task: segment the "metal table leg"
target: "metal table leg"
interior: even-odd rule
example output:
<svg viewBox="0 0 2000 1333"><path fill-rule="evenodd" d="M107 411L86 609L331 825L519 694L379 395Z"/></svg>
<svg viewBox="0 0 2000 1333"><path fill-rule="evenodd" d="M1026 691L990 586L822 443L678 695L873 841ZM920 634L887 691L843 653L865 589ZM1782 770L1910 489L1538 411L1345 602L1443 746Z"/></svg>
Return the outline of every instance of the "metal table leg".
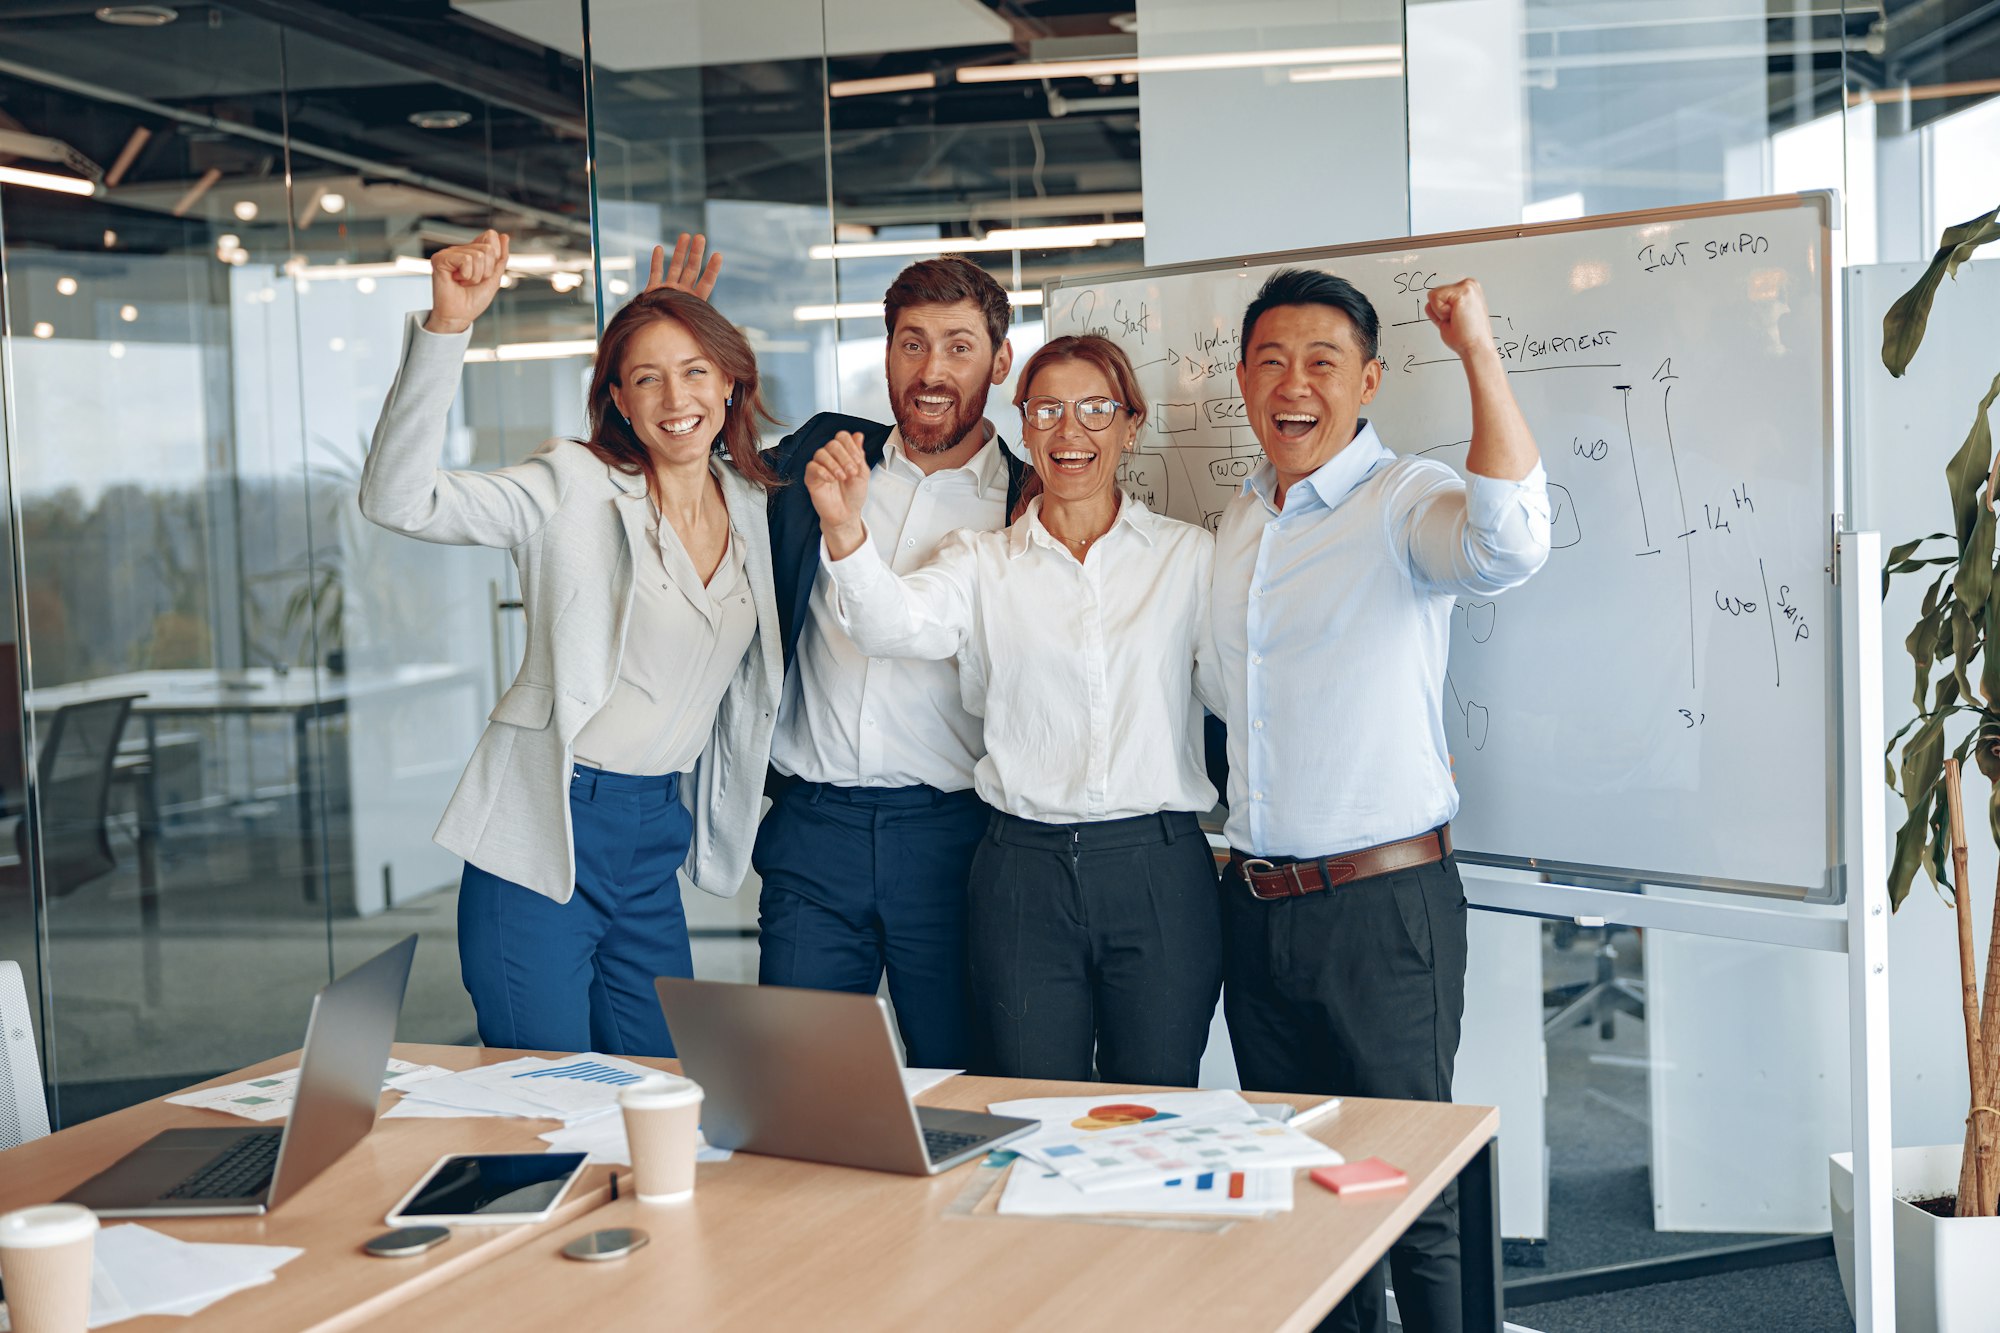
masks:
<svg viewBox="0 0 2000 1333"><path fill-rule="evenodd" d="M1502 1333L1505 1313L1498 1178L1498 1142L1496 1137L1480 1148L1458 1175L1462 1293L1464 1329Z"/></svg>

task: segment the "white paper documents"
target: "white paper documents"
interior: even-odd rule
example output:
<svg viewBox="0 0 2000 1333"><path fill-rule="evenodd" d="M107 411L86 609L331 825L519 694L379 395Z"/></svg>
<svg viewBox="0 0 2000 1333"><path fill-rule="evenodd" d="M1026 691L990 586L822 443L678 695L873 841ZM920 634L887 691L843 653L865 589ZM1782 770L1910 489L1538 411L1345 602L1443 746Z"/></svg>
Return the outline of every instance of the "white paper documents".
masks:
<svg viewBox="0 0 2000 1333"><path fill-rule="evenodd" d="M276 1269L305 1252L298 1247L184 1242L138 1224L121 1224L100 1229L94 1241L90 1327L99 1328L141 1315L193 1315L237 1291L273 1280ZM0 1306L0 1331L10 1327Z"/></svg>
<svg viewBox="0 0 2000 1333"><path fill-rule="evenodd" d="M907 1095L913 1098L923 1092L942 1083L952 1077L965 1072L960 1070L917 1068L904 1068L901 1073Z"/></svg>
<svg viewBox="0 0 2000 1333"><path fill-rule="evenodd" d="M549 1152L586 1152L588 1162L631 1166L629 1147L622 1113L614 1116L596 1116L538 1136L551 1145ZM702 1139L697 1150L696 1162L718 1162L730 1160L733 1150L715 1148Z"/></svg>
<svg viewBox="0 0 2000 1333"><path fill-rule="evenodd" d="M1043 1128L1009 1146L1054 1172L1079 1191L1092 1192L1150 1184L1181 1176L1339 1164L1340 1154L1296 1128L1270 1120L1233 1091L1211 1091L1076 1098L1035 1098L992 1104L992 1113L1041 1119Z"/></svg>
<svg viewBox="0 0 2000 1333"><path fill-rule="evenodd" d="M571 1124L616 1110L619 1091L656 1071L613 1056L593 1052L558 1058L526 1057L433 1078L407 1090L401 1102L384 1113L386 1119L419 1116L500 1116L559 1119Z"/></svg>
<svg viewBox="0 0 2000 1333"><path fill-rule="evenodd" d="M248 1080L175 1095L164 1099L171 1103L221 1111L254 1121L265 1122L285 1119L290 1115L299 1075L297 1067ZM438 1067L391 1059L385 1072L384 1085L386 1089L403 1090L429 1079L446 1075L451 1071Z"/></svg>
<svg viewBox="0 0 2000 1333"><path fill-rule="evenodd" d="M1003 1215L1034 1216L1091 1216L1125 1214L1260 1217L1292 1210L1294 1174L1290 1169L1265 1169L1235 1172L1199 1172L1126 1188L1088 1192L1077 1189L1059 1174L1025 1158L1014 1163L996 1210Z"/></svg>

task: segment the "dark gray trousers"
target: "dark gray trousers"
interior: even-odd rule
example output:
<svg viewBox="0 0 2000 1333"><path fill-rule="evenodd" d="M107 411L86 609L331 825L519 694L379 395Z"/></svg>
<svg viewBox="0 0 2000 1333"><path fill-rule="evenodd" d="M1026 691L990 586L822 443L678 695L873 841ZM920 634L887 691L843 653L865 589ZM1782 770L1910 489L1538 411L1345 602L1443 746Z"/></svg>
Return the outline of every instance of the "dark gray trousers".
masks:
<svg viewBox="0 0 2000 1333"><path fill-rule="evenodd" d="M1221 914L1212 855L1193 813L1172 813L1071 825L1050 825L995 813L974 857L968 890L969 962L979 1072L1011 1077L1194 1086L1222 980Z"/></svg>
<svg viewBox="0 0 2000 1333"><path fill-rule="evenodd" d="M1228 955L1224 1004L1237 1065L1244 1089L1449 1102L1464 1005L1467 909L1454 859L1438 862L1299 897L1266 902L1254 899L1233 867L1223 878ZM1387 1257L1402 1322L1411 1333L1460 1333L1463 1319L1455 1184L1421 1213ZM1378 1264L1334 1311L1321 1328L1365 1333L1386 1328L1383 1272Z"/></svg>

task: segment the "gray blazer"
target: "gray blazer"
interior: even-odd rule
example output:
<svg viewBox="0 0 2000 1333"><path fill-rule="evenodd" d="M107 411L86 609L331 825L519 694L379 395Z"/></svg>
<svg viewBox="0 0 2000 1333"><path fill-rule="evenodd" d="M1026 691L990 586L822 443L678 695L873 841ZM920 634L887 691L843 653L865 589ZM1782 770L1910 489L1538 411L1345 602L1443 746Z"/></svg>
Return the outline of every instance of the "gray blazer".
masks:
<svg viewBox="0 0 2000 1333"><path fill-rule="evenodd" d="M649 507L645 479L616 472L576 440L550 439L521 464L491 472L440 470L445 431L470 335L439 335L422 330L422 313L408 319L400 369L388 396L363 472L359 507L376 524L431 542L510 548L518 569L526 614L527 642L521 671L495 707L434 836L437 843L480 868L565 903L574 892L575 862L568 792L574 738L608 698L617 679L631 609L636 560L645 549ZM733 537L745 554L759 628L719 706L709 741L682 793L694 816L694 836L685 869L698 888L725 898L738 892L748 869L783 676L763 489L726 466L720 469Z"/></svg>

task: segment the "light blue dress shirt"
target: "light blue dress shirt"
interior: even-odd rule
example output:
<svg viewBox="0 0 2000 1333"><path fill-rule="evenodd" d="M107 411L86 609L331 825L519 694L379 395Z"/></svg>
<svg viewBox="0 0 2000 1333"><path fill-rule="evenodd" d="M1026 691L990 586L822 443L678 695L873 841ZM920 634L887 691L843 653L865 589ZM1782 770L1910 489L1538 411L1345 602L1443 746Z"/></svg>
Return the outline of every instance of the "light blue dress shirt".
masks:
<svg viewBox="0 0 2000 1333"><path fill-rule="evenodd" d="M1320 856L1412 837L1449 821L1459 809L1441 715L1452 608L1458 593L1492 595L1522 583L1542 566L1550 551L1550 509L1545 472L1540 463L1518 483L1473 475L1469 483L1442 462L1393 455L1366 421L1348 446L1289 491L1282 512L1275 505L1276 472L1265 462L1226 508L1217 531L1212 611L1225 695L1230 809L1226 831L1231 846L1255 855Z"/></svg>

